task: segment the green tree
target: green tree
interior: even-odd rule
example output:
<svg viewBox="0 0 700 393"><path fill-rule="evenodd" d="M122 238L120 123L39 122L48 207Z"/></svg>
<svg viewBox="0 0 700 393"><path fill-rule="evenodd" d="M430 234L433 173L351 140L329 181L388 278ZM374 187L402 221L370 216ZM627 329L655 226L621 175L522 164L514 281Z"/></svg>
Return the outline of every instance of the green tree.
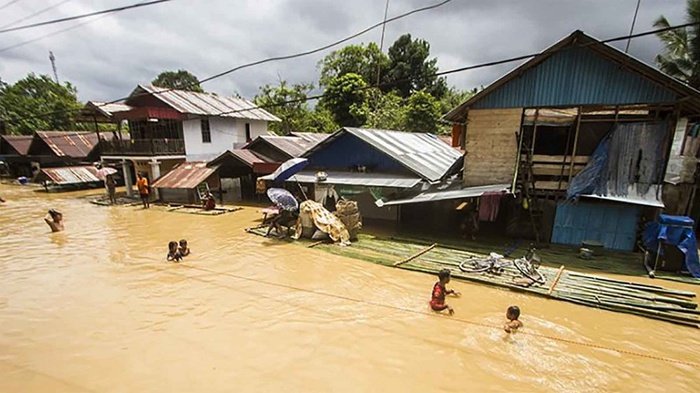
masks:
<svg viewBox="0 0 700 393"><path fill-rule="evenodd" d="M331 80L328 85L321 100L320 104L332 114L335 121L338 125L343 126L356 127L361 126L366 122L369 110L367 99L367 84L360 75L353 73L348 73Z"/></svg>
<svg viewBox="0 0 700 393"><path fill-rule="evenodd" d="M664 53L657 55L656 61L662 71L696 88L700 88L700 25L696 24L685 28L666 31L658 34L657 35L665 45ZM700 23L700 0L688 0L686 5L687 19L688 23ZM666 28L671 26L668 20L662 15L654 22L654 27L659 28Z"/></svg>
<svg viewBox="0 0 700 393"><path fill-rule="evenodd" d="M6 132L17 134L31 134L37 130L70 130L75 128L75 116L82 105L77 98L77 90L69 83L59 84L55 82L47 75L37 75L30 73L24 78L13 84L0 83L0 120L4 120Z"/></svg>
<svg viewBox="0 0 700 393"><path fill-rule="evenodd" d="M398 38L387 51L390 61L388 70L383 79L383 90L388 91L396 91L399 96L407 98L413 93L420 90L424 90L439 99L446 93L447 87L445 79L435 75L438 71L437 58L429 59L430 51L430 46L427 41L420 39L413 40L410 34L405 34Z"/></svg>
<svg viewBox="0 0 700 393"><path fill-rule="evenodd" d="M414 132L423 132L438 133L439 121L441 115L440 102L428 92L421 90L412 94L407 101L404 130Z"/></svg>
<svg viewBox="0 0 700 393"><path fill-rule="evenodd" d="M319 68L321 69L320 82L320 86L327 87L332 80L349 73L354 73L360 75L366 84L376 84L377 80L377 73L379 68L382 75L387 70L389 63L389 58L379 48L375 43L350 45L338 50L332 52L319 62Z"/></svg>
<svg viewBox="0 0 700 393"><path fill-rule="evenodd" d="M179 70L177 71L165 71L160 73L151 83L152 85L160 87L197 92L204 92L197 77L191 73L185 70Z"/></svg>
<svg viewBox="0 0 700 393"><path fill-rule="evenodd" d="M440 102L440 108L443 115L461 104L470 98L478 92L477 88L469 90L458 90L453 86L446 90L445 94L441 97Z"/></svg>
<svg viewBox="0 0 700 393"><path fill-rule="evenodd" d="M280 118L282 122L270 122L269 129L280 135L287 135L292 132L322 132L326 133L334 131L337 127L333 121L332 115L326 109L318 107L314 110L308 106L308 93L314 89L312 84L289 84L282 80L277 86L267 85L260 88L260 92L254 97L254 103Z"/></svg>
<svg viewBox="0 0 700 393"><path fill-rule="evenodd" d="M405 122L406 107L402 98L392 92L384 93L378 89L374 88L368 90L368 105L370 109L367 116L365 126L371 128L398 130L403 130Z"/></svg>

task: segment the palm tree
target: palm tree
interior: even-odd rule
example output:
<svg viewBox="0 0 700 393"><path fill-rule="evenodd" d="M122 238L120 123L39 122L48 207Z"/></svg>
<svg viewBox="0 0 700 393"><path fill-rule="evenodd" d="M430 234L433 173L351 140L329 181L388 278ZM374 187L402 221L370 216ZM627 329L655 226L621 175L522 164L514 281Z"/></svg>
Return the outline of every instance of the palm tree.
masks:
<svg viewBox="0 0 700 393"><path fill-rule="evenodd" d="M656 34L665 45L665 52L656 56L656 61L660 69L664 72L696 88L700 88L700 66L697 64L700 59L700 25L695 25L680 29L670 30ZM687 17L688 23L700 23L700 0L687 0ZM654 27L659 28L667 28L671 26L668 20L662 14L654 23Z"/></svg>

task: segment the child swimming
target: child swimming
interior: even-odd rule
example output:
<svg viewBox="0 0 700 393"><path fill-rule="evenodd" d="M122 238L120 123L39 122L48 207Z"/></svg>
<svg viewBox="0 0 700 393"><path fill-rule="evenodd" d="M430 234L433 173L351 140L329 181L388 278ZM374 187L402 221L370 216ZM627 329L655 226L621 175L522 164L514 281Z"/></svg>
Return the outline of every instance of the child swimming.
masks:
<svg viewBox="0 0 700 393"><path fill-rule="evenodd" d="M513 333L523 326L522 322L518 319L520 315L520 310L518 306L510 306L507 310L506 315L507 321L504 325L504 331L508 333Z"/></svg>
<svg viewBox="0 0 700 393"><path fill-rule="evenodd" d="M441 311L447 310L450 315L454 315L454 310L452 307L445 303L445 295L451 294L458 297L460 293L454 290L449 290L444 286L450 282L450 270L446 269L443 269L438 273L439 281L435 283L432 291L432 295L430 303L432 310L440 312Z"/></svg>
<svg viewBox="0 0 700 393"><path fill-rule="evenodd" d="M179 251L178 248L178 243L175 241L170 241L168 245L169 250L167 256L167 260L170 261L178 262L182 260L182 256Z"/></svg>

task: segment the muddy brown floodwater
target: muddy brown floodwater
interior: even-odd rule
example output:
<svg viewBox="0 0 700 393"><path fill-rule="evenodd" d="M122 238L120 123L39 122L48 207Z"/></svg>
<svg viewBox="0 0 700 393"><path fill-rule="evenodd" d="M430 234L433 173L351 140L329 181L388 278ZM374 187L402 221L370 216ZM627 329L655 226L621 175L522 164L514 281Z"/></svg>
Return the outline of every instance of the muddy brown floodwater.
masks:
<svg viewBox="0 0 700 393"><path fill-rule="evenodd" d="M152 208L93 206L78 193L47 195L16 186L0 186L0 193L8 202L0 206L0 392L193 392L275 392L357 392L361 391L420 392L509 391L513 392L698 391L700 368L549 339L540 334L659 357L700 363L700 330L538 298L464 282L451 283L464 296L450 300L458 318L438 317L428 311L427 302L435 278L428 275L389 268L249 235L242 230L260 216L254 208L214 217L174 213ZM508 338L498 327L503 321L505 309L515 303L523 309L524 332ZM187 238L194 253L182 264L165 263L168 240ZM66 232L53 234L41 218L51 206L65 212ZM663 282L669 286L697 291L699 287Z"/></svg>

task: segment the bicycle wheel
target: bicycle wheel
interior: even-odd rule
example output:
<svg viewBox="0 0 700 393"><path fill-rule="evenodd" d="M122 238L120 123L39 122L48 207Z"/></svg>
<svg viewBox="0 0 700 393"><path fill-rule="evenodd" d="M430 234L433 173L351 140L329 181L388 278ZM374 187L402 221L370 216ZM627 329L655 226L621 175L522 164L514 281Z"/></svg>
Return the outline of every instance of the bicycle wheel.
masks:
<svg viewBox="0 0 700 393"><path fill-rule="evenodd" d="M514 261L514 264L517 269L524 277L528 278L537 284L544 285L546 281L545 276L536 268L534 268L530 262L523 258L519 258Z"/></svg>
<svg viewBox="0 0 700 393"><path fill-rule="evenodd" d="M470 259L461 262L459 266L460 270L466 273L480 273L485 272L491 268L492 264L488 260Z"/></svg>

